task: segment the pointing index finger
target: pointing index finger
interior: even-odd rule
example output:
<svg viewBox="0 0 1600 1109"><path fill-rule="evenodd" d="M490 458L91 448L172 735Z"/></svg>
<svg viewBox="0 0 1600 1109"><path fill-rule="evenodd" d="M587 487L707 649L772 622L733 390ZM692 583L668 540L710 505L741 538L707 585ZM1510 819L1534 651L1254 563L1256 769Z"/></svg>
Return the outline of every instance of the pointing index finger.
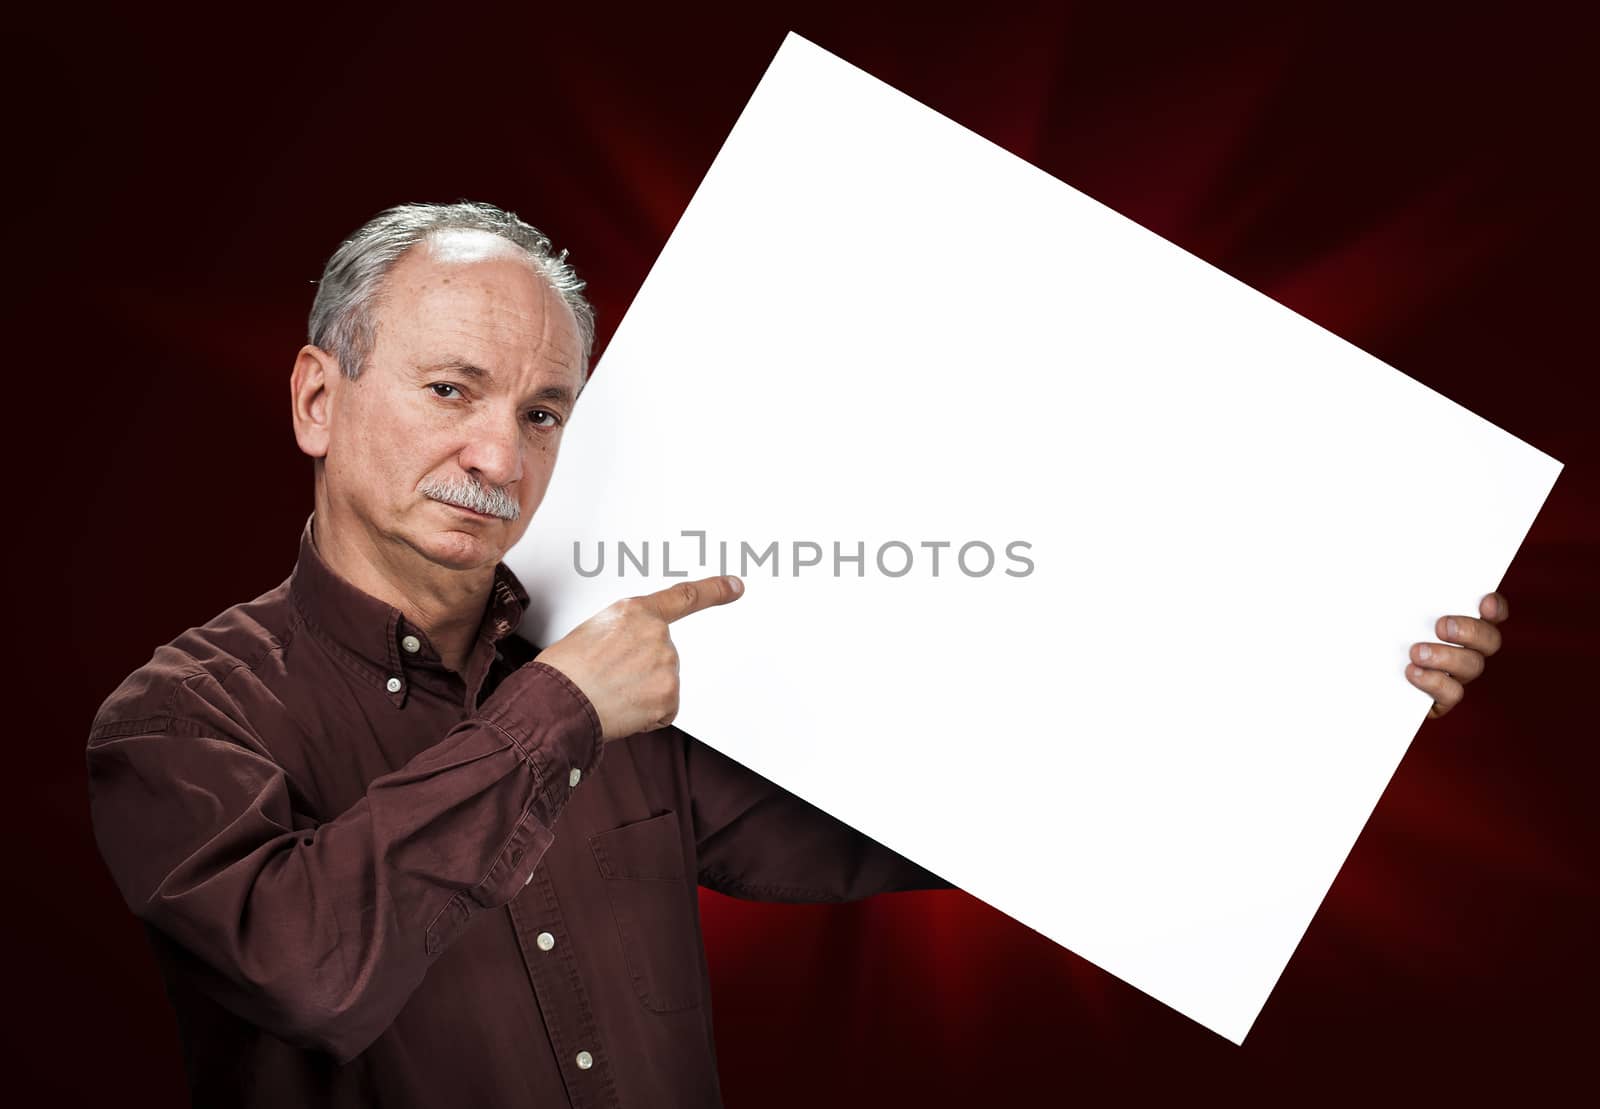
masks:
<svg viewBox="0 0 1600 1109"><path fill-rule="evenodd" d="M738 577L726 575L679 583L643 597L664 621L670 623L705 608L730 603L743 593L743 583Z"/></svg>

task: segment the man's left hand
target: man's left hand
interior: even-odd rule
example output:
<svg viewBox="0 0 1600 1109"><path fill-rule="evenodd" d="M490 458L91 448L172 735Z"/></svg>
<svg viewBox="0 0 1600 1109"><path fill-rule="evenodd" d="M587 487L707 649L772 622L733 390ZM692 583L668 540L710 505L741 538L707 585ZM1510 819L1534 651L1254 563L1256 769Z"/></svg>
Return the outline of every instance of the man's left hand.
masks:
<svg viewBox="0 0 1600 1109"><path fill-rule="evenodd" d="M1451 710L1464 697L1464 685L1483 674L1486 658L1496 653L1502 645L1502 635L1497 626L1507 618L1509 611L1506 599L1497 592L1485 596L1480 602L1481 619L1457 615L1441 617L1436 625L1436 633L1444 643L1415 643L1409 652L1413 663L1406 670L1408 680L1434 697L1434 703L1428 714L1428 718L1438 718Z"/></svg>

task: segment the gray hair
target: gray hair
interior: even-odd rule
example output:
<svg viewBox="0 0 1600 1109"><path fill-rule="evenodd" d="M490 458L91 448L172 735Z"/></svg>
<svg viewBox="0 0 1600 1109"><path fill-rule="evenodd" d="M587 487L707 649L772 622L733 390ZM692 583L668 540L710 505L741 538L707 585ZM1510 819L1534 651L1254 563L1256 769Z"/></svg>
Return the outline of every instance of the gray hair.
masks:
<svg viewBox="0 0 1600 1109"><path fill-rule="evenodd" d="M523 249L535 269L570 308L577 320L581 345L580 364L581 380L587 379L594 336L594 310L582 293L585 284L566 260L567 250L554 254L549 237L511 213L488 203L462 201L450 204L408 204L390 208L366 223L338 248L326 264L310 314L308 342L334 355L348 379L357 379L373 349L384 282L390 270L409 249L440 232L463 229L488 231Z"/></svg>

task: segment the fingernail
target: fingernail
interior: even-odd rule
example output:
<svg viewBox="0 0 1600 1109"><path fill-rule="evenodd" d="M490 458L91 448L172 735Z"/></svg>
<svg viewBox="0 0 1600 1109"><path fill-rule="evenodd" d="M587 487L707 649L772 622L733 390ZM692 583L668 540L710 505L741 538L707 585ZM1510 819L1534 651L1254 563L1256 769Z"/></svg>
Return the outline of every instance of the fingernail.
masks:
<svg viewBox="0 0 1600 1109"><path fill-rule="evenodd" d="M1419 661L1425 662L1430 661L1433 656L1433 652L1430 646L1424 645L1419 647L1418 654Z"/></svg>
<svg viewBox="0 0 1600 1109"><path fill-rule="evenodd" d="M1459 630L1457 622L1453 619L1448 619L1446 623L1446 628L1448 636L1455 639L1459 634Z"/></svg>
<svg viewBox="0 0 1600 1109"><path fill-rule="evenodd" d="M1423 678L1424 672L1423 668L1416 666L1411 666L1411 677L1418 679Z"/></svg>
<svg viewBox="0 0 1600 1109"><path fill-rule="evenodd" d="M735 595L742 594L744 587L742 580L736 576L730 576L729 581L731 589Z"/></svg>

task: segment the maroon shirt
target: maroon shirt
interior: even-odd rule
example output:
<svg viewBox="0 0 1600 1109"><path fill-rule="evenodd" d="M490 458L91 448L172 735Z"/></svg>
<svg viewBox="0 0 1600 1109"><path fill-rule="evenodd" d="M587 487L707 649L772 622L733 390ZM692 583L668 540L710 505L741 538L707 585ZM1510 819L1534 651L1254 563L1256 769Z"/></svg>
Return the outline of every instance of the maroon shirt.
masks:
<svg viewBox="0 0 1600 1109"><path fill-rule="evenodd" d="M696 885L763 901L834 901L946 883L672 727L601 745L597 713L582 692L514 633L529 598L503 563L463 674L447 669L423 630L333 573L316 552L308 520L293 573L282 585L161 647L105 701L92 725L87 752L93 824L99 848L126 902L145 926L175 1010L196 1106L715 1106L720 1104Z"/></svg>

